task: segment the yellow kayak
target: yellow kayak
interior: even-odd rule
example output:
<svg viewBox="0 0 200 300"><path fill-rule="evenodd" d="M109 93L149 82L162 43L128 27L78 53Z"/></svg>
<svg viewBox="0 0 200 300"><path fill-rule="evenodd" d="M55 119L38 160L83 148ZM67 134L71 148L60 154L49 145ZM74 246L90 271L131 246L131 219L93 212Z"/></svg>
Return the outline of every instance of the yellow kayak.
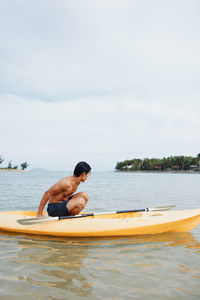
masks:
<svg viewBox="0 0 200 300"><path fill-rule="evenodd" d="M85 217L59 220L54 218L48 218L46 222L40 223L39 220L34 224L24 225L19 223L20 220L25 220L31 217L35 217L37 212L29 211L0 212L0 230L20 233L44 235L74 237L93 237L116 236L145 235L148 234L157 234L169 232L187 232L195 228L200 222L200 209L192 209L190 210L178 210L170 211L148 212L140 212L118 213L103 214Z"/></svg>

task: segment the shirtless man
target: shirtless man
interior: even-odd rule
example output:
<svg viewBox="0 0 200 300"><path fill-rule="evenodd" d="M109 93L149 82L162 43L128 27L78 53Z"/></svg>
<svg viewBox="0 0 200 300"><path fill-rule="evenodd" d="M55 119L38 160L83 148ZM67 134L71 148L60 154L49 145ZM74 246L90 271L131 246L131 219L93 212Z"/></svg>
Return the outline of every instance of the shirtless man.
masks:
<svg viewBox="0 0 200 300"><path fill-rule="evenodd" d="M81 192L74 194L78 187L81 182L85 182L87 178L90 173L91 167L85 162L79 162L75 167L73 176L69 176L62 179L55 184L48 190L44 194L42 198L38 209L37 216L42 218L43 214L42 213L47 202L49 200L47 210L49 215L53 217L57 216L61 216L74 215L81 213L80 212L85 206L88 200L88 196L85 192Z"/></svg>

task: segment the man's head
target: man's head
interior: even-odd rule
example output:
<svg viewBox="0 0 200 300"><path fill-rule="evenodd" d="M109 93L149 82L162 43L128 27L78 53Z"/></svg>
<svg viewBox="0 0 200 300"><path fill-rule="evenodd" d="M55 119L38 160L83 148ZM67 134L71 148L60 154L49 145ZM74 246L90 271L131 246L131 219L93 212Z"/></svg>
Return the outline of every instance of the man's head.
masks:
<svg viewBox="0 0 200 300"><path fill-rule="evenodd" d="M79 177L81 176L82 178L82 180L80 180L84 182L87 178L91 169L90 165L85 162L79 162L76 166L74 170L74 176Z"/></svg>

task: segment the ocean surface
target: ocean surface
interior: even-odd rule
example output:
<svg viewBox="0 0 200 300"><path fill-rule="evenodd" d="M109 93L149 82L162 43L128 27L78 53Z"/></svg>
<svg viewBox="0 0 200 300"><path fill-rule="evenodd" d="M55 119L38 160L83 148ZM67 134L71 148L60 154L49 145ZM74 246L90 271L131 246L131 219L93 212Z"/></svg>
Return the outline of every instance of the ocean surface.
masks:
<svg viewBox="0 0 200 300"><path fill-rule="evenodd" d="M29 235L0 232L0 299L69 299L149 299L200 299L200 226L189 233L166 234L150 236L110 238L61 238ZM152 173L118 173L114 172L98 173L92 172L87 181L81 184L78 191L86 191L89 195L89 201L84 211L102 212L123 209L133 209L176 204L176 209L196 208L200 207L200 174ZM24 210L37 210L41 198L46 190L59 179L70 174L65 172L0 172L0 199L1 211Z"/></svg>

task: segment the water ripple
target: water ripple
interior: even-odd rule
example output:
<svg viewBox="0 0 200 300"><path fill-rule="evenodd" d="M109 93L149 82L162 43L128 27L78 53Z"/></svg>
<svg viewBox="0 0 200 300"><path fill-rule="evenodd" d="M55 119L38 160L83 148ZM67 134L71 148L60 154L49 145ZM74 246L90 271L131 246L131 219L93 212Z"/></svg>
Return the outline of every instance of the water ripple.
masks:
<svg viewBox="0 0 200 300"><path fill-rule="evenodd" d="M0 299L12 299L16 298L25 299L113 299L183 299L200 299L200 268L198 263L200 255L200 231L197 227L192 233L167 234L150 236L110 238L68 238L48 237L0 232ZM93 176L84 188L91 195L87 210L113 210L125 208L146 207L148 202L149 206L177 204L179 208L185 208L191 205L198 207L199 176L178 176L159 174L107 174L101 173ZM0 184L1 206L3 210L36 209L40 198L45 189L64 174L53 172L35 175L27 172L18 174L15 178L11 173L4 176L0 173Z"/></svg>

